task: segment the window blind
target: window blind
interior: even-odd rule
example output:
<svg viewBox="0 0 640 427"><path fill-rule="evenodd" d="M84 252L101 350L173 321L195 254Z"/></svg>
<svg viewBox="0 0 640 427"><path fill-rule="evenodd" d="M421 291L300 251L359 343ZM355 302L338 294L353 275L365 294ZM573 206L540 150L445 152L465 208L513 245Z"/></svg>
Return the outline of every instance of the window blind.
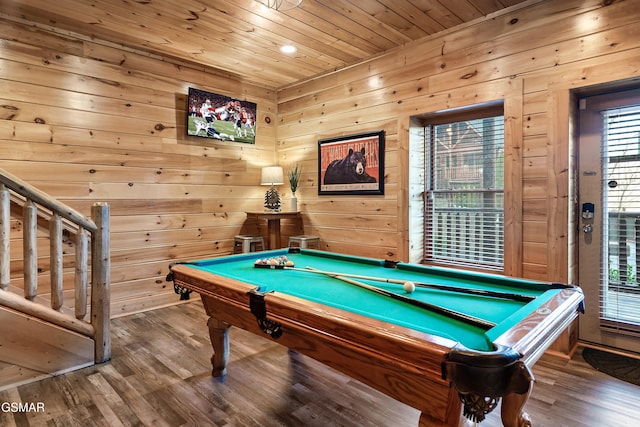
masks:
<svg viewBox="0 0 640 427"><path fill-rule="evenodd" d="M603 260L601 298L601 317L603 325L620 330L640 332L640 287L638 273L640 262L640 252L638 248L640 241L640 106L634 106L603 111L602 177L604 221L603 232Z"/></svg>
<svg viewBox="0 0 640 427"><path fill-rule="evenodd" d="M503 268L504 212L504 116L494 116L425 126L425 150L427 170L425 209L425 261L458 265L465 265L496 270Z"/></svg>

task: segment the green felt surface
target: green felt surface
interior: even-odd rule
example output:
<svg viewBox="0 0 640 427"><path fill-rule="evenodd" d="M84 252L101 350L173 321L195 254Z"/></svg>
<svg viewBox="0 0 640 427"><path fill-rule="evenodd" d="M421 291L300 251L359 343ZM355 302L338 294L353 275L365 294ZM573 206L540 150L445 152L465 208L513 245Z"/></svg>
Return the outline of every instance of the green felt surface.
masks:
<svg viewBox="0 0 640 427"><path fill-rule="evenodd" d="M382 261L309 250L303 250L299 253L290 253L284 249L203 260L195 262L197 268L254 285L262 292L276 291L409 328L454 340L471 349L489 351L493 349L491 342L558 292L541 283L507 278L502 276L406 264L401 264L396 268L385 268ZM353 279L371 285L463 313L495 323L495 327L487 331L460 321L371 292L334 278L311 272L282 269L254 268L254 260L284 255L294 262L297 269L309 267L326 271L379 277L417 282L433 283L517 293L535 296L535 300L528 303L418 288L408 295L399 284Z"/></svg>

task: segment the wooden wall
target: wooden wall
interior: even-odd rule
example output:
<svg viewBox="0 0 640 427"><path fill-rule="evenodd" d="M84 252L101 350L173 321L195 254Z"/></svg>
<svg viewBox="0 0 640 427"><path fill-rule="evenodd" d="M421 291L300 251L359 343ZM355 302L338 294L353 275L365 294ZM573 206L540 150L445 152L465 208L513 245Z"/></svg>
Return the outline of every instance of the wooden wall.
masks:
<svg viewBox="0 0 640 427"><path fill-rule="evenodd" d="M183 64L179 65L84 38L80 35L54 32L0 19L0 166L88 216L93 202L106 202L111 206L112 312L114 316L173 303L179 299L165 279L170 262L231 253L234 235L243 230L246 218L245 211L262 209L265 188L259 186L260 168L275 163L275 90L242 84L228 76L219 76ZM187 90L190 86L258 103L258 137L255 145L207 140L186 136L185 123ZM12 284L21 285L22 271L21 221L15 221L12 236ZM44 238L39 245L39 293L47 295L49 287L48 243Z"/></svg>
<svg viewBox="0 0 640 427"><path fill-rule="evenodd" d="M177 300L165 278L170 261L230 253L233 236L245 227L245 211L261 209L264 189L258 186L260 167L277 162L287 169L298 163L304 168L298 196L306 233L319 235L324 249L359 255L408 260L418 218L410 218L409 203L420 198L420 188L407 180L411 157L408 133L412 116L497 99L505 100L509 199L505 240L507 274L558 281L572 280L568 262L573 254L571 218L572 199L571 89L640 77L640 1L546 0L529 2L522 7L404 47L349 68L276 90L244 85L228 75L223 76L133 52L75 34L54 32L0 19L0 166L86 214L94 200L110 203L112 216L112 314L117 315L173 303ZM385 196L317 196L317 139L381 129L386 133ZM189 85L258 103L258 139L255 145L221 142L202 144L184 135L185 96ZM15 277L19 278L21 249L17 243L11 247ZM286 206L289 198L288 188L281 186ZM46 284L48 271L43 267L42 282ZM297 231L285 224L285 234ZM15 223L15 239L21 224Z"/></svg>
<svg viewBox="0 0 640 427"><path fill-rule="evenodd" d="M335 251L405 260L410 258L410 243L419 231L408 225L421 222L410 215L409 204L420 198L422 189L407 179L410 162L420 151L410 152L409 131L411 118L422 114L494 100L503 100L505 104L505 183L507 198L505 209L505 270L507 274L535 279L573 281L574 230L572 215L575 186L571 184L575 165L570 159L575 149L571 137L571 91L576 88L639 77L640 49L640 1L565 0L561 1L530 1L523 7L447 33L405 46L373 60L311 80L278 90L278 158L281 163L301 162L304 170L302 185L298 192L299 203L309 217L308 230L320 236L324 248ZM342 196L317 196L317 139L378 129L386 131L385 196L356 197Z"/></svg>

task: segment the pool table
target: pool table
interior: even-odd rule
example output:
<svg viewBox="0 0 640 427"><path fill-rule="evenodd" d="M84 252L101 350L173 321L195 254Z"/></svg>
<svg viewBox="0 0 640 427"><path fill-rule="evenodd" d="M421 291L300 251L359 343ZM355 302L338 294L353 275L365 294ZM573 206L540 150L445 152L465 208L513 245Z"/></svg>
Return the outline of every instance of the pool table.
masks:
<svg viewBox="0 0 640 427"><path fill-rule="evenodd" d="M479 422L502 400L501 418L505 426L529 426L530 419L523 409L531 390L533 379L530 368L561 333L571 325L582 308L583 296L580 287L512 278L499 275L389 261L295 248L266 251L172 264L167 279L173 281L177 293L198 292L209 317L208 325L213 348L212 376L225 376L229 352L229 327L234 326L256 333L326 364L420 411L420 426L457 426L468 421ZM267 265L279 259L289 261L293 266ZM404 284L416 286L413 292L405 291Z"/></svg>

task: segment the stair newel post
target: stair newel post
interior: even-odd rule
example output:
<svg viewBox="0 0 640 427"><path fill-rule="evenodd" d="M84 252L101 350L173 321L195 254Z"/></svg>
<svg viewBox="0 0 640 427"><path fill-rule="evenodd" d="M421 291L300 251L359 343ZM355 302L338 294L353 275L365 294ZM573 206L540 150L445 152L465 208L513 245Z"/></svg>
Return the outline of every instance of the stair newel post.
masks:
<svg viewBox="0 0 640 427"><path fill-rule="evenodd" d="M0 289L5 289L8 287L10 280L10 200L10 193L4 184L0 183Z"/></svg>
<svg viewBox="0 0 640 427"><path fill-rule="evenodd" d="M97 203L92 206L92 218L97 228L93 234L91 251L92 257L91 323L95 331L95 362L99 363L109 360L111 356L110 337L110 254L109 231L109 206L104 203Z"/></svg>
<svg viewBox="0 0 640 427"><path fill-rule="evenodd" d="M25 298L32 301L37 295L37 277L38 273L37 256L37 208L31 199L27 199L24 208L23 224L24 226L23 232L24 264L24 294Z"/></svg>

